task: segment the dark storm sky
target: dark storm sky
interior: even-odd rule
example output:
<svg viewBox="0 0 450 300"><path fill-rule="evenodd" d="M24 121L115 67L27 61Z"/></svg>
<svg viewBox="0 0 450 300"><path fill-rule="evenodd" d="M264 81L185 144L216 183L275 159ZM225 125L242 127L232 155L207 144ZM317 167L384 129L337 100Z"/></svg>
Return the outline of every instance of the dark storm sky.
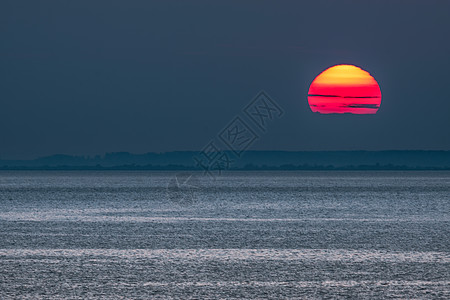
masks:
<svg viewBox="0 0 450 300"><path fill-rule="evenodd" d="M182 150L199 150L221 130L262 89L275 99L286 112L282 118L271 123L266 134L253 145L253 150L334 150L437 149L450 150L450 1L442 1L206 1L2 1L0 5L0 158L30 158L58 153L90 155L116 151L127 151L137 153ZM355 64L369 71L380 84L383 96L381 108L376 115L316 115L309 110L306 97L309 85L316 75L329 66L342 63Z"/></svg>

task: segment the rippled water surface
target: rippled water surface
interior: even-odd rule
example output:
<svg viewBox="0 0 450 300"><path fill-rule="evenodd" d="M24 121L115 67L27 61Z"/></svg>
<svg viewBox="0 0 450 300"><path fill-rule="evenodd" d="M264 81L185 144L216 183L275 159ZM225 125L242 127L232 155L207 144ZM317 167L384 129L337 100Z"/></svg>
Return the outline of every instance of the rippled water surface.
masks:
<svg viewBox="0 0 450 300"><path fill-rule="evenodd" d="M98 298L110 299L235 298L303 298L307 299L336 298L411 298L450 299L450 172L247 172L225 173L214 180L200 173L150 172L51 172L5 172L0 172L0 299L75 299Z"/></svg>

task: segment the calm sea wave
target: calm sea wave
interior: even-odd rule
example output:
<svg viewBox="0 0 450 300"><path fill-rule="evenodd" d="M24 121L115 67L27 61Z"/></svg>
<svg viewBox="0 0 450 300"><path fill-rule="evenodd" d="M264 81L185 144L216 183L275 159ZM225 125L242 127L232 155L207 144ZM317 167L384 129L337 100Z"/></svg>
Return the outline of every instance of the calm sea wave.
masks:
<svg viewBox="0 0 450 300"><path fill-rule="evenodd" d="M230 172L212 179L200 173L91 171L57 172L4 172L0 173L0 299L75 299L98 298L110 299L235 298L300 298L311 299L334 298L389 298L404 299L417 298L450 299L450 172L337 172Z"/></svg>

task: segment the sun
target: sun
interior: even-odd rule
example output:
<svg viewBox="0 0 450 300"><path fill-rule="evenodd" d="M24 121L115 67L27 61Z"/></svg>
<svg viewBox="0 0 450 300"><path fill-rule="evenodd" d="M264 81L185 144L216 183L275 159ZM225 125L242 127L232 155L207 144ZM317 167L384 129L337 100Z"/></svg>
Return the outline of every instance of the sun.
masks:
<svg viewBox="0 0 450 300"><path fill-rule="evenodd" d="M381 102L381 90L376 80L366 71L356 66L343 64L330 67L318 75L313 81L310 86L308 94L308 101L311 111L322 114L342 114L346 113L355 114L375 114L379 109Z"/></svg>

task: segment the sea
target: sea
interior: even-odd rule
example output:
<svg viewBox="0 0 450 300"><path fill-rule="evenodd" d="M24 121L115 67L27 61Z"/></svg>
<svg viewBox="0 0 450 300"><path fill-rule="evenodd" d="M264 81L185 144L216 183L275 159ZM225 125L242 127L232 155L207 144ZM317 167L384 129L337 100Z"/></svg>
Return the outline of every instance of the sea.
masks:
<svg viewBox="0 0 450 300"><path fill-rule="evenodd" d="M0 171L0 299L354 299L450 299L450 171L289 171L223 172L219 175L198 172L131 171Z"/></svg>

